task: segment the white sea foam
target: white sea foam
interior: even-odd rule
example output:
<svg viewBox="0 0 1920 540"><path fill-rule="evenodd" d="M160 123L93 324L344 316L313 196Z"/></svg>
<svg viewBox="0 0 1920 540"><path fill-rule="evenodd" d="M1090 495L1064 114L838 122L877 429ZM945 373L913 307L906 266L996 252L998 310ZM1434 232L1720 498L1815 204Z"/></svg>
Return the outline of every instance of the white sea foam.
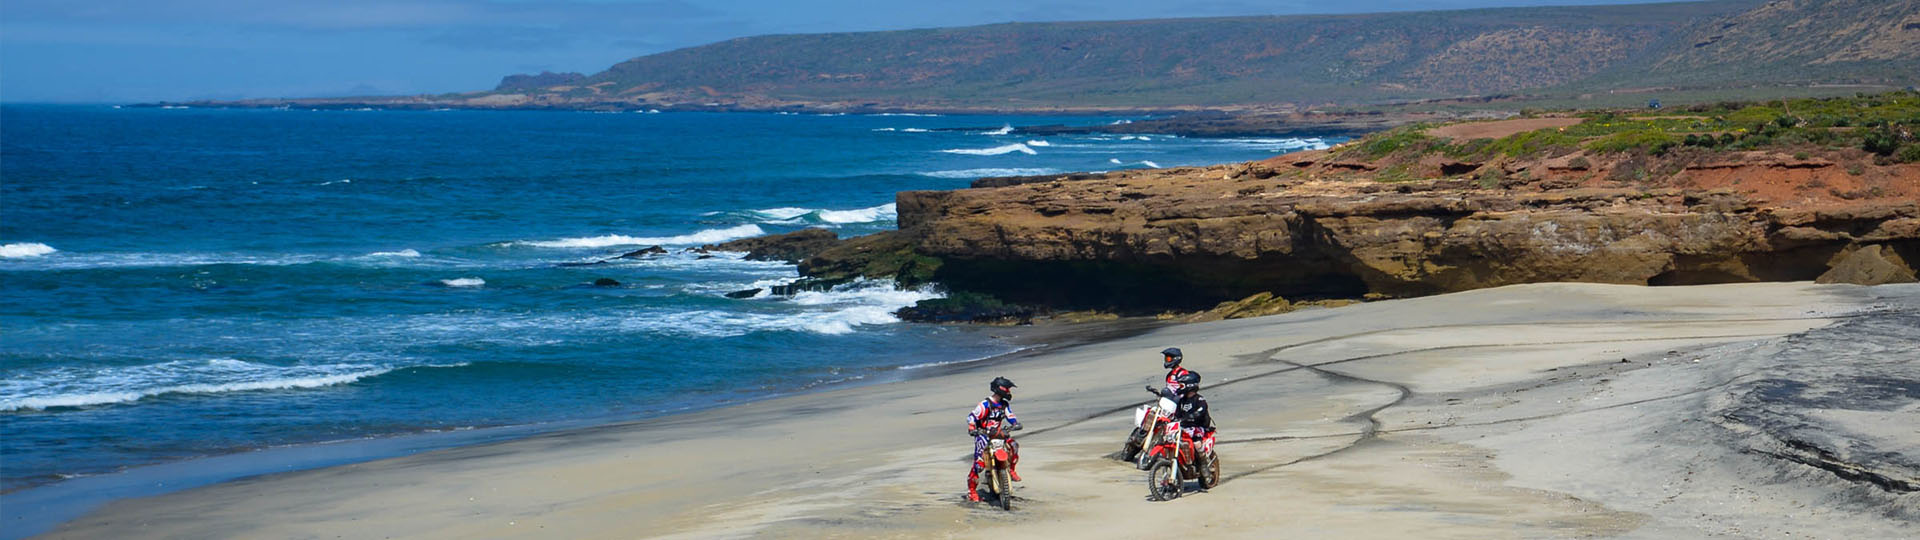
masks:
<svg viewBox="0 0 1920 540"><path fill-rule="evenodd" d="M1116 120L1109 125L1120 125L1129 124L1134 121L1127 119L1119 119L1121 120Z"/></svg>
<svg viewBox="0 0 1920 540"><path fill-rule="evenodd" d="M712 337L729 337L758 332L804 332L829 335L847 334L866 326L899 323L893 312L925 299L939 298L940 294L927 289L897 290L890 280L863 280L822 292L806 291L789 298L763 296L759 301L788 303L799 310L786 312L701 310L688 312L637 314L622 321L619 330L664 334Z"/></svg>
<svg viewBox="0 0 1920 540"><path fill-rule="evenodd" d="M0 412L124 403L168 394L213 394L237 392L317 388L349 383L390 372L394 367L369 364L344 364L280 366L223 358L206 360L181 360L130 367L64 367L23 374L0 382Z"/></svg>
<svg viewBox="0 0 1920 540"><path fill-rule="evenodd" d="M1002 128L984 132L981 134L990 135L1009 135L1013 133L1014 129L1010 124L1004 124Z"/></svg>
<svg viewBox="0 0 1920 540"><path fill-rule="evenodd" d="M987 156L1000 155L1017 152L1035 156L1037 152L1027 145L1020 143L1012 144L983 149L951 149L941 150L941 152L957 154Z"/></svg>
<svg viewBox="0 0 1920 540"><path fill-rule="evenodd" d="M823 222L839 224L882 222L897 219L896 203L888 203L880 206L850 210L823 210L816 213Z"/></svg>
<svg viewBox="0 0 1920 540"><path fill-rule="evenodd" d="M789 225L820 224L837 225L891 221L897 218L897 211L893 202L873 207L844 210L786 207L752 210L736 213L760 223ZM706 215L721 215L729 212L711 212Z"/></svg>
<svg viewBox="0 0 1920 540"><path fill-rule="evenodd" d="M1125 166L1136 165L1144 166L1150 168L1161 168L1159 164L1149 160L1143 160L1135 162L1124 162L1117 158L1112 158L1108 161L1113 164Z"/></svg>
<svg viewBox="0 0 1920 540"><path fill-rule="evenodd" d="M25 242L27 243L13 243L0 245L0 258L15 258L38 257L57 252L55 248L42 243Z"/></svg>
<svg viewBox="0 0 1920 540"><path fill-rule="evenodd" d="M611 235L543 241L522 241L516 243L529 246L549 248L598 248L618 246L644 245L695 245L722 242L730 240L766 234L758 225L747 224L723 229L711 229L683 235L660 237L638 237L622 235Z"/></svg>
<svg viewBox="0 0 1920 540"><path fill-rule="evenodd" d="M417 258L421 256L419 252L413 249L404 249L399 251L381 252L374 252L367 255L369 257L388 257L411 258Z"/></svg>
<svg viewBox="0 0 1920 540"><path fill-rule="evenodd" d="M1007 355L1024 351L1034 348L1035 347L1018 347L1008 351L988 356L958 360L942 361L921 363L898 366L894 369L901 370L911 370L942 366L971 363L1001 357Z"/></svg>
<svg viewBox="0 0 1920 540"><path fill-rule="evenodd" d="M918 128L904 128L899 131L911 133L926 133L932 131L928 129Z"/></svg>
<svg viewBox="0 0 1920 540"><path fill-rule="evenodd" d="M443 285L449 287L461 288L480 287L484 286L486 283L484 279L477 277L468 277L464 278L457 278L445 279L438 281Z"/></svg>
<svg viewBox="0 0 1920 540"><path fill-rule="evenodd" d="M1045 140L1030 140L1025 143L1029 146L1036 147L1047 147L1052 146L1051 143Z"/></svg>
<svg viewBox="0 0 1920 540"><path fill-rule="evenodd" d="M1229 145L1278 152L1301 150L1323 150L1331 146L1328 142L1320 138L1239 138L1235 139L1222 139L1215 142Z"/></svg>
<svg viewBox="0 0 1920 540"><path fill-rule="evenodd" d="M886 128L877 128L870 130L877 132L892 132L897 130L894 128L888 127Z"/></svg>
<svg viewBox="0 0 1920 540"><path fill-rule="evenodd" d="M1062 173L1062 169L1046 168L976 168L974 169L946 170L917 173L923 176L939 178L958 178L965 179L1002 176L1024 176L1054 174Z"/></svg>
<svg viewBox="0 0 1920 540"><path fill-rule="evenodd" d="M1147 160L1143 160L1138 163L1146 166L1150 168L1161 168L1160 165L1152 161Z"/></svg>

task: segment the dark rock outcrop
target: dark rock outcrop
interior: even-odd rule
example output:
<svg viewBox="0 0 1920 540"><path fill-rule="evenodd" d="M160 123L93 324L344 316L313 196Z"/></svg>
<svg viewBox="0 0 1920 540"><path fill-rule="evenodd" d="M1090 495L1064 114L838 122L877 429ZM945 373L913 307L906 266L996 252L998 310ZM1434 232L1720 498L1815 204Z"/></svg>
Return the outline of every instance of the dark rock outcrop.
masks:
<svg viewBox="0 0 1920 540"><path fill-rule="evenodd" d="M823 279L848 281L858 277L884 277L893 279L902 286L915 286L933 281L942 263L940 259L928 256L917 249L918 238L909 231L888 231L850 239L799 262L799 270L802 275Z"/></svg>
<svg viewBox="0 0 1920 540"><path fill-rule="evenodd" d="M1033 317L1045 311L1041 308L1025 305L1009 304L987 295L961 292L938 299L919 301L916 305L896 310L895 315L904 321L915 322L964 322L984 324L1031 324Z"/></svg>
<svg viewBox="0 0 1920 540"><path fill-rule="evenodd" d="M668 250L661 246L656 245L638 250L632 251L616 257L618 259L637 259L669 254Z"/></svg>
<svg viewBox="0 0 1920 540"><path fill-rule="evenodd" d="M592 284L598 287L617 287L622 285L621 282L611 278L597 278Z"/></svg>
<svg viewBox="0 0 1920 540"><path fill-rule="evenodd" d="M832 231L821 228L809 228L787 233L761 236L702 246L698 250L709 251L745 252L750 260L798 262L840 243L838 236Z"/></svg>

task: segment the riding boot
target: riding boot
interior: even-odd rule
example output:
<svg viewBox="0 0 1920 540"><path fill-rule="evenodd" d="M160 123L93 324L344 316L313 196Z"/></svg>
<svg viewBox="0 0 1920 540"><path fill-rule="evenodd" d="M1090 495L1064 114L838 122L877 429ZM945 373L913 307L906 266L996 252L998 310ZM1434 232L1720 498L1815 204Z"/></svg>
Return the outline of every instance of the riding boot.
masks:
<svg viewBox="0 0 1920 540"><path fill-rule="evenodd" d="M1021 482L1022 480L1018 472L1018 466L1019 460L1016 456L1009 460L1009 476L1012 482Z"/></svg>
<svg viewBox="0 0 1920 540"><path fill-rule="evenodd" d="M969 474L967 478L967 483L966 497L968 501L975 502L980 502L981 499L977 490L978 476L980 469L977 462L975 466Z"/></svg>

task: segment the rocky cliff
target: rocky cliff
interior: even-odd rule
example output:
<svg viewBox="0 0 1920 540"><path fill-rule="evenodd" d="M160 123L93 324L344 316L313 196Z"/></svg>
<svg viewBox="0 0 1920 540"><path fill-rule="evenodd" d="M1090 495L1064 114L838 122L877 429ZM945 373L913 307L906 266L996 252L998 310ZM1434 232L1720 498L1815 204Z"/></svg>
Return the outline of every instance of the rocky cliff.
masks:
<svg viewBox="0 0 1920 540"><path fill-rule="evenodd" d="M1920 261L1920 164L1879 165L1765 152L1672 154L1650 161L1645 155L1564 155L1548 159L1480 163L1437 157L1395 164L1344 159L1338 150L1295 154L1261 162L1211 167L982 180L974 190L901 192L897 200L902 231L916 240L918 253L942 260L934 278L956 289L987 293L1013 301L1072 307L1197 308L1268 292L1291 298L1423 295L1519 283L1559 281L1662 285L1813 279L1864 264L1883 276L1911 276L1913 261Z"/></svg>

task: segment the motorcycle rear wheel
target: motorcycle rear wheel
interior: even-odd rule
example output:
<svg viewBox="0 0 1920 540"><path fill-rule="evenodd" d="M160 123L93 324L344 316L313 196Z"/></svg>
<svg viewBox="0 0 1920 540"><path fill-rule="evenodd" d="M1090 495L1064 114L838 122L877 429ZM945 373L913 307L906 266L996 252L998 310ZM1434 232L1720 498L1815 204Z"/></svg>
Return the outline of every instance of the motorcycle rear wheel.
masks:
<svg viewBox="0 0 1920 540"><path fill-rule="evenodd" d="M1220 480L1220 463L1217 454L1209 453L1202 457L1203 461L1198 479L1202 488L1207 489L1211 489L1217 486Z"/></svg>
<svg viewBox="0 0 1920 540"><path fill-rule="evenodd" d="M1011 510L1011 485L1009 478L1008 469L1003 467L995 467L993 474L993 480L997 494L997 503L1002 510Z"/></svg>
<svg viewBox="0 0 1920 540"><path fill-rule="evenodd" d="M1145 432L1142 428L1135 427L1125 442L1121 451L1121 461L1135 462L1139 454L1143 449L1143 444L1145 437Z"/></svg>
<svg viewBox="0 0 1920 540"><path fill-rule="evenodd" d="M1147 481L1150 499L1157 501L1168 501L1180 496L1182 487L1179 482L1175 480L1175 466L1168 460L1162 459L1154 462L1148 470L1147 475Z"/></svg>

